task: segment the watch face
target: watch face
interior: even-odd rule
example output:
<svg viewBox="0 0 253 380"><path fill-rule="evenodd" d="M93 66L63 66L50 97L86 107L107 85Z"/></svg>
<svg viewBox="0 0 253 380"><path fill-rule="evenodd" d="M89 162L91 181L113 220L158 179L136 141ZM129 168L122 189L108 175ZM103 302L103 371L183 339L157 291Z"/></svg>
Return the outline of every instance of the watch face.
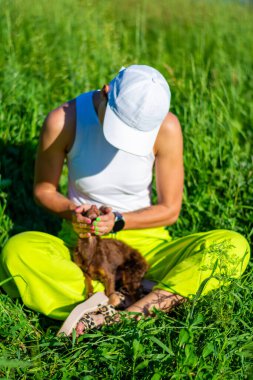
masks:
<svg viewBox="0 0 253 380"><path fill-rule="evenodd" d="M115 217L115 221L113 229L113 232L117 232L122 230L124 228L125 224L124 218L123 217L120 213L116 212L114 212Z"/></svg>
<svg viewBox="0 0 253 380"><path fill-rule="evenodd" d="M113 231L116 232L117 232L123 229L125 224L124 220L123 219L119 219L118 221L117 219L114 225Z"/></svg>

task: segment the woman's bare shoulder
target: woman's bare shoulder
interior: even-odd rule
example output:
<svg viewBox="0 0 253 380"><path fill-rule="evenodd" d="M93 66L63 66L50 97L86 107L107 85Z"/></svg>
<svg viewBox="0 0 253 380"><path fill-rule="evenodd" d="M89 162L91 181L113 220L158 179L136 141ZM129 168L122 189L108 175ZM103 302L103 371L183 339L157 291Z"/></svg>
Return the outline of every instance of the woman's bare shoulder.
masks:
<svg viewBox="0 0 253 380"><path fill-rule="evenodd" d="M170 112L169 112L163 122L161 127L161 131L163 132L167 131L167 133L176 133L181 132L181 126L179 120L176 115Z"/></svg>
<svg viewBox="0 0 253 380"><path fill-rule="evenodd" d="M44 122L42 129L41 134L49 143L58 139L58 142L65 147L66 151L69 151L73 143L75 135L76 115L75 99L72 100L61 105L50 112L47 116Z"/></svg>
<svg viewBox="0 0 253 380"><path fill-rule="evenodd" d="M177 117L177 116L170 112L169 112L165 118L160 128L155 144L155 152L156 154L165 150L165 151L170 147L173 145L182 145L182 139L183 141L181 125Z"/></svg>

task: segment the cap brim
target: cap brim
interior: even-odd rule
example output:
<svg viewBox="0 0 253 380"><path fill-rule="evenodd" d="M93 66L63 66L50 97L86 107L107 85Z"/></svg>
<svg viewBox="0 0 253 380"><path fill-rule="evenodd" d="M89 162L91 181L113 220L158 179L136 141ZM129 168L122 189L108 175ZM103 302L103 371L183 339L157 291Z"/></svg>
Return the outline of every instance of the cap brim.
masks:
<svg viewBox="0 0 253 380"><path fill-rule="evenodd" d="M151 153L160 127L160 125L152 130L148 132L140 131L135 128L130 127L123 122L118 117L110 108L109 104L107 104L103 124L103 129L104 135L107 141L112 145L119 149L135 155L145 156Z"/></svg>

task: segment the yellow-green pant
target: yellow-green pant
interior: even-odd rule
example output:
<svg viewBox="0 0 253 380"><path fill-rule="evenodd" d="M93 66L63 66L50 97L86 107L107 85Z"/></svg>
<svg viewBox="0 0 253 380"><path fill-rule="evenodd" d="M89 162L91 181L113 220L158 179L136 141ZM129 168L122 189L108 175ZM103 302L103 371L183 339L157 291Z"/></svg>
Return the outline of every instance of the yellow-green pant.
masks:
<svg viewBox="0 0 253 380"><path fill-rule="evenodd" d="M106 235L122 240L140 251L151 266L145 277L158 283L155 287L186 297L191 297L205 284L202 294L229 282L229 278L238 277L243 273L249 261L250 251L248 243L244 237L236 232L224 230L218 230L202 233L196 233L173 241L164 228L149 228L151 229L121 231L115 235ZM59 238L42 232L25 232L12 237L5 246L0 257L0 282L12 276L12 281L4 283L3 287L8 294L13 297L21 297L25 305L32 309L56 319L65 319L74 306L85 299L85 289L83 273L71 259L70 251L68 247L76 243L76 235L68 228L66 223ZM93 283L95 292L103 290L103 285L95 280Z"/></svg>

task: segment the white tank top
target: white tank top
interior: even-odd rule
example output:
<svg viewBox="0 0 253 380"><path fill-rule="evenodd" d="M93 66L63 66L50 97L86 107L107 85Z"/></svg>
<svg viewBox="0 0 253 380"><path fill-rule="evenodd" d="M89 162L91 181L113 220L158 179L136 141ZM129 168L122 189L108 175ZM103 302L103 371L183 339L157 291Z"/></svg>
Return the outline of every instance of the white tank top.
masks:
<svg viewBox="0 0 253 380"><path fill-rule="evenodd" d="M134 155L118 149L108 143L104 136L102 127L100 123L94 107L92 99L94 91L82 94L76 98L76 132L74 144L67 156L69 174L68 183L68 197L77 204L96 204L97 206L106 205L112 207L113 211L125 212L140 209L151 205L151 194L152 172L154 161L154 155L152 151L149 155L143 157Z"/></svg>

